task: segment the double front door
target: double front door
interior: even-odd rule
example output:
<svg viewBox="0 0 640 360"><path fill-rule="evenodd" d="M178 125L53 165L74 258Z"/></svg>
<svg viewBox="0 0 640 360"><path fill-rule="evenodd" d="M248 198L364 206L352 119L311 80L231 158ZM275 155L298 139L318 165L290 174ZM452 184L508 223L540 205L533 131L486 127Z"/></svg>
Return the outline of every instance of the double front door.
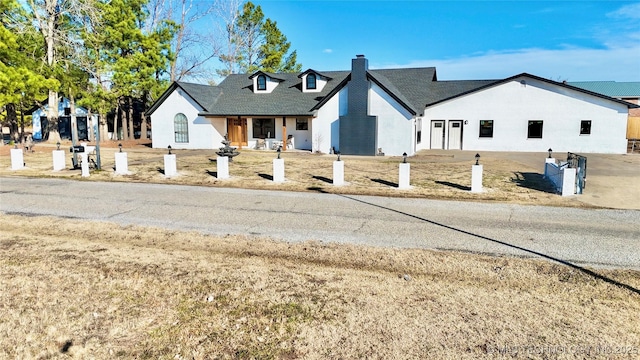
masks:
<svg viewBox="0 0 640 360"><path fill-rule="evenodd" d="M448 123L444 120L431 120L431 149L462 149L462 128L463 120L449 120Z"/></svg>

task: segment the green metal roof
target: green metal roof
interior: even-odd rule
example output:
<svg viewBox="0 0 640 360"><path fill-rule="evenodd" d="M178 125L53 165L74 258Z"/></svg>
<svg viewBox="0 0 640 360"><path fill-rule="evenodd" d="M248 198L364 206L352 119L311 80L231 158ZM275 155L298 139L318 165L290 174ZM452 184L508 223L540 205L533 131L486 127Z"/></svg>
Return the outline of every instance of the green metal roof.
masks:
<svg viewBox="0 0 640 360"><path fill-rule="evenodd" d="M621 98L640 98L640 82L627 82L605 81L583 81L581 82L567 82L567 84L580 88L601 94L612 97Z"/></svg>

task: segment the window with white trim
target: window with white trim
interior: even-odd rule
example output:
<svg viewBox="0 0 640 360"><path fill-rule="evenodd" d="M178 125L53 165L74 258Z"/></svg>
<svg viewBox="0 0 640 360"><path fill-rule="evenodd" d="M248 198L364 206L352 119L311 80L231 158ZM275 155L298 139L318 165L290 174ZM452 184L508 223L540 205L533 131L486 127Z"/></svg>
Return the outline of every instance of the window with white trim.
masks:
<svg viewBox="0 0 640 360"><path fill-rule="evenodd" d="M188 120L186 116L181 113L177 113L174 118L174 125L175 143L188 143L189 141L188 124Z"/></svg>

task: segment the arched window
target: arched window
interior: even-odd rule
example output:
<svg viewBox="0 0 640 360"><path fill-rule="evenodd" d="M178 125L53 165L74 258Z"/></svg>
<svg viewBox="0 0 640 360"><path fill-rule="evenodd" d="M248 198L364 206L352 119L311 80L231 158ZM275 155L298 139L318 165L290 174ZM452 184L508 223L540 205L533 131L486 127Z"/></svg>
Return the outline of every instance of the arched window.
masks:
<svg viewBox="0 0 640 360"><path fill-rule="evenodd" d="M259 75L257 78L257 90L265 90L267 89L266 82L266 76L264 75Z"/></svg>
<svg viewBox="0 0 640 360"><path fill-rule="evenodd" d="M177 113L174 118L174 123L175 143L189 143L188 125L188 121L186 116L181 113Z"/></svg>
<svg viewBox="0 0 640 360"><path fill-rule="evenodd" d="M309 89L316 89L316 75L314 74L308 74L306 78L306 88Z"/></svg>

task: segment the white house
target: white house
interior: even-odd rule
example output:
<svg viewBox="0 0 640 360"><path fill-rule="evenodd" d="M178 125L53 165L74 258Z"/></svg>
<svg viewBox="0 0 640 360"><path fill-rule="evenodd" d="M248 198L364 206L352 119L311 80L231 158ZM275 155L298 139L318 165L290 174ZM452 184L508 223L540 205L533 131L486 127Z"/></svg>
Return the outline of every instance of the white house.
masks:
<svg viewBox="0 0 640 360"><path fill-rule="evenodd" d="M253 74L231 75L217 86L212 86L175 82L147 112L151 116L153 148L200 149L219 148L226 133L233 146L256 147L264 141L268 146L292 138L290 145L296 148L327 153L333 150L352 155L393 155L412 154L421 149L453 149L495 151L546 151L549 147L556 151L612 153L626 153L626 125L628 109L638 105L525 73L499 80L438 81L434 67L371 70L365 57L359 54L352 62L351 71L317 71L309 69L302 73L273 74L259 71Z"/></svg>
<svg viewBox="0 0 640 360"><path fill-rule="evenodd" d="M93 136L97 123L97 115L93 115L89 118L87 109L79 106L75 106L77 132L79 140L93 140ZM62 139L71 139L71 106L69 98L62 98L58 103L58 130ZM36 140L45 140L48 136L48 123L46 115L49 106L47 102L43 108L37 108L31 113L32 117L33 138ZM89 131L93 126L94 132Z"/></svg>

